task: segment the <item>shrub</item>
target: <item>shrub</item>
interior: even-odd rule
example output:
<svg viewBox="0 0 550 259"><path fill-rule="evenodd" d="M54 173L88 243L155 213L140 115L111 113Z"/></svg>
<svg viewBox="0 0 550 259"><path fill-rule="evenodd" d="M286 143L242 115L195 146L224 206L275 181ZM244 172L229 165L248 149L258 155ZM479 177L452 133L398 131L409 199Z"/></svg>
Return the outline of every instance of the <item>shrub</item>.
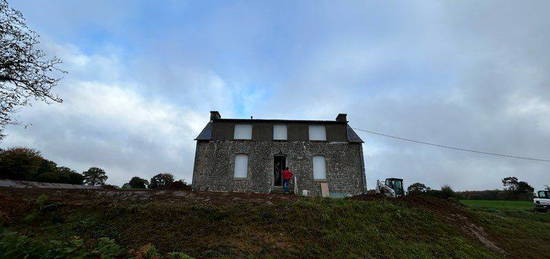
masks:
<svg viewBox="0 0 550 259"><path fill-rule="evenodd" d="M119 189L119 187L115 185L102 185L101 188L104 189L111 190L115 190Z"/></svg>
<svg viewBox="0 0 550 259"><path fill-rule="evenodd" d="M442 186L441 190L429 190L424 193L425 194L436 197L444 199L455 198L453 199L458 199L460 198L449 185L445 185L443 186Z"/></svg>
<svg viewBox="0 0 550 259"><path fill-rule="evenodd" d="M98 238L98 242L95 249L92 252L92 254L97 255L101 258L113 258L118 256L122 254L123 250L115 241L111 239L106 237Z"/></svg>
<svg viewBox="0 0 550 259"><path fill-rule="evenodd" d="M191 189L191 185L189 185L183 180L177 180L179 181L175 181L168 186L168 189L175 190L181 190L190 191Z"/></svg>
<svg viewBox="0 0 550 259"><path fill-rule="evenodd" d="M171 252L170 254L169 252L167 258L172 259L190 259L194 258L182 252Z"/></svg>
<svg viewBox="0 0 550 259"><path fill-rule="evenodd" d="M0 232L0 255L4 258L114 258L120 256L123 251L115 241L105 237L99 238L97 243L92 247L86 247L83 240L78 237L73 237L66 240L53 240L45 241L35 240L27 236L15 232L7 231Z"/></svg>
<svg viewBox="0 0 550 259"><path fill-rule="evenodd" d="M457 195L464 199L471 200L532 200L533 193L520 193L512 191L506 190L484 190L482 191L468 191L458 192Z"/></svg>
<svg viewBox="0 0 550 259"><path fill-rule="evenodd" d="M160 256L157 250L154 245L150 244L146 244L138 250L132 253L133 254L135 258L152 259L160 258Z"/></svg>

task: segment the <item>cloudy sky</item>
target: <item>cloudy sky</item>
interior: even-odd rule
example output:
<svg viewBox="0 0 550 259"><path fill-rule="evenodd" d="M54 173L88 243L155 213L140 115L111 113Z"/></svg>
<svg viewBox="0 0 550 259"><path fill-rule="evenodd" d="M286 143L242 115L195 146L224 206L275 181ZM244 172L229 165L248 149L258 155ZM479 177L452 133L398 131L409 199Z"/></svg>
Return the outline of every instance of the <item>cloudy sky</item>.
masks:
<svg viewBox="0 0 550 259"><path fill-rule="evenodd" d="M549 1L344 1L253 1L118 1L26 0L8 2L23 12L30 26L41 34L42 44L49 54L61 57L64 61L63 68L69 72L54 91L65 100L62 104L35 104L20 111L16 118L28 125L10 126L1 147L26 146L40 150L44 156L60 164L82 171L92 166L104 168L109 176L108 183L120 185L135 175L147 178L161 172L171 172L178 178L191 179L195 144L193 139L207 122L210 110L219 110L223 117L247 118L251 115L258 118L333 119L339 113L347 113L352 127L371 130L404 137L486 151L550 159L550 26ZM420 180L435 189L446 183L459 190L501 188L500 178L516 176L538 188L550 183L550 163L516 160L447 150L359 133L364 140L367 177L372 189L376 179L403 177L407 185Z"/></svg>

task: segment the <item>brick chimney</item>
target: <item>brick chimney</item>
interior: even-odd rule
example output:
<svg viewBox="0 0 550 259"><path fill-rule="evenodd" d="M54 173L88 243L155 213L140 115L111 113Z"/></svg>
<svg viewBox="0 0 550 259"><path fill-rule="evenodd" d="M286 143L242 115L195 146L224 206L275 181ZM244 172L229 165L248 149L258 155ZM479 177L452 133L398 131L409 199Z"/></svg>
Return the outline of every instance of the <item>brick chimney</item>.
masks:
<svg viewBox="0 0 550 259"><path fill-rule="evenodd" d="M212 121L216 119L221 119L221 116L219 112L217 111L210 111L210 121Z"/></svg>
<svg viewBox="0 0 550 259"><path fill-rule="evenodd" d="M347 119L347 114L345 114L341 113L337 115L336 120L336 121L341 122L348 122Z"/></svg>

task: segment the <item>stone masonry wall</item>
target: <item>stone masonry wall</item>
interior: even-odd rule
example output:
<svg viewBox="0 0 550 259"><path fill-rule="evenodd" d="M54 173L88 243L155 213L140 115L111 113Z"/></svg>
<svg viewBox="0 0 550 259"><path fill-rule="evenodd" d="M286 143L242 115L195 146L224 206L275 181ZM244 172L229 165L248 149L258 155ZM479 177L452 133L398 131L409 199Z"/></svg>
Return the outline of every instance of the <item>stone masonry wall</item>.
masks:
<svg viewBox="0 0 550 259"><path fill-rule="evenodd" d="M297 177L299 195L304 190L308 190L311 195L319 196L321 193L320 182L327 182L331 193L340 193L359 194L365 190L366 182L364 175L364 169L362 147L361 143L335 142L287 141L198 141L197 145L193 178L193 189L198 190L269 193L273 185L274 155L286 155L286 164ZM237 179L233 178L234 170L234 162L236 154L248 154L248 171L246 179ZM326 161L326 180L318 181L313 179L313 165L312 158L317 155L324 156Z"/></svg>

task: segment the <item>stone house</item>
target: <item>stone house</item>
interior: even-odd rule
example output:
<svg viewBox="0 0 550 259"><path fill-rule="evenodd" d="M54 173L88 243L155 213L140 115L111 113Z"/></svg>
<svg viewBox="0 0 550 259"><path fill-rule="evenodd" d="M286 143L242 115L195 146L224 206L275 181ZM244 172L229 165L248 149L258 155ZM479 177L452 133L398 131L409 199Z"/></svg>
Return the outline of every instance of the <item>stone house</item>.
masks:
<svg viewBox="0 0 550 259"><path fill-rule="evenodd" d="M197 141L192 183L193 190L209 191L250 192L267 193L278 192L282 188L281 171L288 166L295 176L289 188L302 195L342 197L351 194L360 194L366 191L366 180L361 139L348 124L346 114L339 114L335 120L328 121L320 120L241 119L222 119L219 112L213 110L210 115L210 121L195 140Z"/></svg>

